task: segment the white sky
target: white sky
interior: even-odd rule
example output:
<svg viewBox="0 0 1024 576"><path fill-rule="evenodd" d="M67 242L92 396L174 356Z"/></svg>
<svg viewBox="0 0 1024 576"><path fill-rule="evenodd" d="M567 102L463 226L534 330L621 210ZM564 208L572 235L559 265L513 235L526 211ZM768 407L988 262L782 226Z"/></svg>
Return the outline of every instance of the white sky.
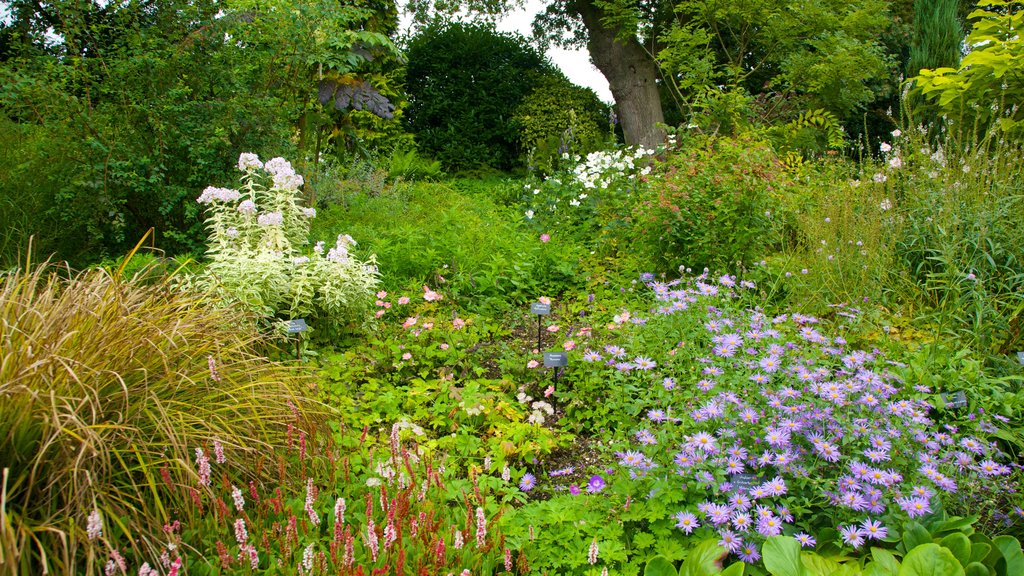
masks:
<svg viewBox="0 0 1024 576"><path fill-rule="evenodd" d="M567 50L551 46L546 53L549 59L573 82L579 85L592 88L605 103L614 103L606 78L593 66L586 50ZM526 37L531 37L533 17L545 8L546 4L543 0L526 0L525 7L508 12L498 20L496 26L500 32L517 32ZM400 24L401 30L407 30L411 19L403 13Z"/></svg>

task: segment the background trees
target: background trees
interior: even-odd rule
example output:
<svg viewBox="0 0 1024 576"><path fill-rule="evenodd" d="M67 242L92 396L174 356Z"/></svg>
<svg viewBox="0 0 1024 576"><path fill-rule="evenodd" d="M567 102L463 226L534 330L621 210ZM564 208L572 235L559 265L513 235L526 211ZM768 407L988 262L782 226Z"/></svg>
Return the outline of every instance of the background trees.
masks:
<svg viewBox="0 0 1024 576"><path fill-rule="evenodd" d="M231 162L242 150L281 155L297 148L304 157L316 158L343 114L363 101L329 99L326 107L318 101L322 81L356 84L361 66L398 55L386 34L387 26L374 7L323 0L312 2L187 1L77 2L62 0L39 2L12 1L10 17L0 32L0 150L7 167L0 176L0 215L5 221L2 254L16 254L29 235L37 235L37 250L81 264L124 251L153 226L160 233L159 244L171 252L198 251L202 235L194 199L204 186L232 181ZM363 93L374 94L372 87L361 86Z"/></svg>

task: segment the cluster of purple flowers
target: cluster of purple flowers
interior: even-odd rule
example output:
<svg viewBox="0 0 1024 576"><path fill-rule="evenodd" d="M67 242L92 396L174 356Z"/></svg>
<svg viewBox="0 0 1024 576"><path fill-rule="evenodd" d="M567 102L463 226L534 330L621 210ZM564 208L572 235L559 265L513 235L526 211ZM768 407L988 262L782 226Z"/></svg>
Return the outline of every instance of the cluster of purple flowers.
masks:
<svg viewBox="0 0 1024 576"><path fill-rule="evenodd" d="M692 281L648 282L658 302L650 326L661 322L698 328L691 340L707 344L673 351L684 353L669 362L650 360L646 400L651 404L635 437L637 448L615 454L632 479L659 479L685 490L687 497L705 493L710 500L675 513L676 526L686 534L702 528L717 530L722 544L743 560L756 561L758 543L773 535L794 532L787 504L791 499L812 506L830 506L844 543L855 548L889 534L885 523L929 514L938 495L956 493L963 482L995 484L1020 466L1000 463L1008 458L995 445L935 421L931 389L906 386L880 351L852 349L844 337L828 337L816 317L799 314L770 317L757 310L743 310L732 304L737 294L752 286L726 276L713 280L704 275ZM627 368L628 352L619 345L605 346L607 365L621 371L639 367L640 356ZM747 489L734 490L730 475L752 473L761 479ZM671 365L700 365L697 378L670 372ZM804 546L815 546L815 537L800 532L798 538ZM600 363L603 354L588 350L583 360ZM843 320L857 317L857 310L844 309ZM992 427L979 415L976 425Z"/></svg>

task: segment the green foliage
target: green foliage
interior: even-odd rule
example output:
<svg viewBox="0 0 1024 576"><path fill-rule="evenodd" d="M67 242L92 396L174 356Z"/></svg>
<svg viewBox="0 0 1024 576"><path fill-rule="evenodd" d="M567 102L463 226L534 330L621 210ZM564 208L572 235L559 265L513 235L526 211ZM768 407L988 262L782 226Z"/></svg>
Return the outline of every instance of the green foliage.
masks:
<svg viewBox="0 0 1024 576"><path fill-rule="evenodd" d="M781 171L775 154L768 145L751 135L734 138L697 138L658 164L646 188L633 198L633 224L636 234L634 248L648 258L657 271L676 270L680 265L697 270L705 268L722 271L733 271L756 261L773 242L773 228L770 216L777 197L786 185L787 177Z"/></svg>
<svg viewBox="0 0 1024 576"><path fill-rule="evenodd" d="M579 284L580 249L567 238L554 237L548 244L540 241L538 235L519 226L518 212L496 204L489 186L478 192L459 190L467 185L457 180L451 184L403 183L385 189L378 195L360 193L347 197L348 207L338 206L323 211L314 223L314 233L332 235L346 231L360 238L367 249L375 254L384 286L390 290L444 282L446 290L463 305L477 310L506 308L510 303L521 303L544 294L555 295Z"/></svg>
<svg viewBox="0 0 1024 576"><path fill-rule="evenodd" d="M553 72L540 76L532 90L523 100L516 110L513 120L519 128L519 141L521 149L530 151L530 161L533 168L548 172L560 155L570 153L586 154L601 147L608 138L608 107L600 101L593 90L576 86L560 73Z"/></svg>
<svg viewBox="0 0 1024 576"><path fill-rule="evenodd" d="M517 109L532 90L540 75L549 68L541 55L521 38L496 32L492 25L435 22L422 29L410 40L407 53L406 87L410 100L404 120L409 130L414 133L419 150L440 160L447 170L469 169L484 166L499 169L508 169L518 164L520 156L518 128L513 119Z"/></svg>
<svg viewBox="0 0 1024 576"><path fill-rule="evenodd" d="M292 149L291 137L299 127L298 148L311 151L317 138L308 136L306 114L317 105L316 71L349 75L371 57L382 58L394 49L385 37L363 29L371 12L334 2L296 3L304 12L297 15L285 1L257 9L249 1L220 4L171 1L152 7L139 3L58 2L44 7L19 1L12 27L29 31L17 36L12 56L0 65L0 105L5 123L14 123L24 140L12 142L14 155L31 154L48 159L29 174L30 163L23 162L15 172L25 176L16 185L0 188L1 205L13 201L41 208L35 218L18 222L19 237L40 236L39 250L80 265L124 252L150 228L155 228L160 246L172 254L199 251L203 234L199 213L191 200L206 183L223 184L232 178L226 163L244 150L278 153ZM5 140L15 130L4 127ZM315 20L314 30L302 28Z"/></svg>
<svg viewBox="0 0 1024 576"><path fill-rule="evenodd" d="M945 67L956 67L960 61L963 39L963 33L958 13L961 3L957 0L915 0L913 4L914 10L914 39L912 43L906 68L908 76L915 76L923 69L935 69Z"/></svg>
<svg viewBox="0 0 1024 576"><path fill-rule="evenodd" d="M1024 25L1024 12L1016 3L1000 0L982 0L970 15L973 22L972 29L965 42L972 50L959 62L959 68L943 67L921 70L918 76L910 79L914 90L935 106L949 123L952 131L974 138L985 133L989 126L995 126L1000 132L1017 139L1022 134L1019 126L1024 110L1015 104L1024 99L1024 81L1018 72L1024 48L1024 41L1018 32Z"/></svg>
<svg viewBox="0 0 1024 576"><path fill-rule="evenodd" d="M302 390L314 382L310 375L293 367L270 363L255 353L264 344L253 327L253 319L240 309L215 306L204 296L182 292L164 281L146 285L120 280L100 269L71 275L67 270L44 266L8 274L0 280L0 344L5 352L0 368L0 460L3 464L0 537L0 574L63 573L97 574L112 550L136 557L158 558L166 540L161 526L178 518L187 525L193 512L183 491L162 492L157 486L197 487L196 496L210 489L198 482L193 462L198 449L213 454L212 442L218 441L233 451L232 461L221 469L230 475L262 482L274 467L259 466L268 452L284 445L287 421L313 432L323 424L323 412L302 398ZM89 515L98 514L103 534L90 536L85 529Z"/></svg>
<svg viewBox="0 0 1024 576"><path fill-rule="evenodd" d="M685 100L690 101L703 86L725 83L733 91L741 87L748 94L760 94L769 89L805 96L808 100L807 108L824 108L845 121L861 108L881 95L879 82L888 75L889 60L877 38L888 25L888 3L875 0L788 2L765 0L738 3L701 0L687 0L675 4L676 19L665 36L665 47L658 55Z"/></svg>
<svg viewBox="0 0 1024 576"><path fill-rule="evenodd" d="M210 232L207 254L211 261L196 281L200 285L220 295L229 305L239 304L266 320L306 318L328 332L363 319L378 281L378 272L372 255L365 263L349 252L357 243L350 235L338 234L336 244L327 251L321 241L311 251L307 249L310 221L316 214L315 209L302 207L298 190L303 180L283 158L270 159L265 166L253 153L242 153L237 167L242 173L242 192L230 189L208 187L197 201L207 206L207 221Z"/></svg>

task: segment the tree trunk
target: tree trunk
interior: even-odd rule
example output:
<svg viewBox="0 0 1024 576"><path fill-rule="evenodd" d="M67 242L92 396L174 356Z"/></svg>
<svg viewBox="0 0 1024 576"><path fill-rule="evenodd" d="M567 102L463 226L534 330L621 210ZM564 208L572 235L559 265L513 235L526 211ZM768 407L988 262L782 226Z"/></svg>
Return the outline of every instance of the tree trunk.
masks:
<svg viewBox="0 0 1024 576"><path fill-rule="evenodd" d="M571 5L581 18L588 32L588 50L595 65L607 79L617 107L627 145L640 145L650 149L664 142L665 132L655 125L665 122L656 80L658 76L657 66L635 37L617 39L617 30L608 28L602 23L603 13L591 0L578 0Z"/></svg>

